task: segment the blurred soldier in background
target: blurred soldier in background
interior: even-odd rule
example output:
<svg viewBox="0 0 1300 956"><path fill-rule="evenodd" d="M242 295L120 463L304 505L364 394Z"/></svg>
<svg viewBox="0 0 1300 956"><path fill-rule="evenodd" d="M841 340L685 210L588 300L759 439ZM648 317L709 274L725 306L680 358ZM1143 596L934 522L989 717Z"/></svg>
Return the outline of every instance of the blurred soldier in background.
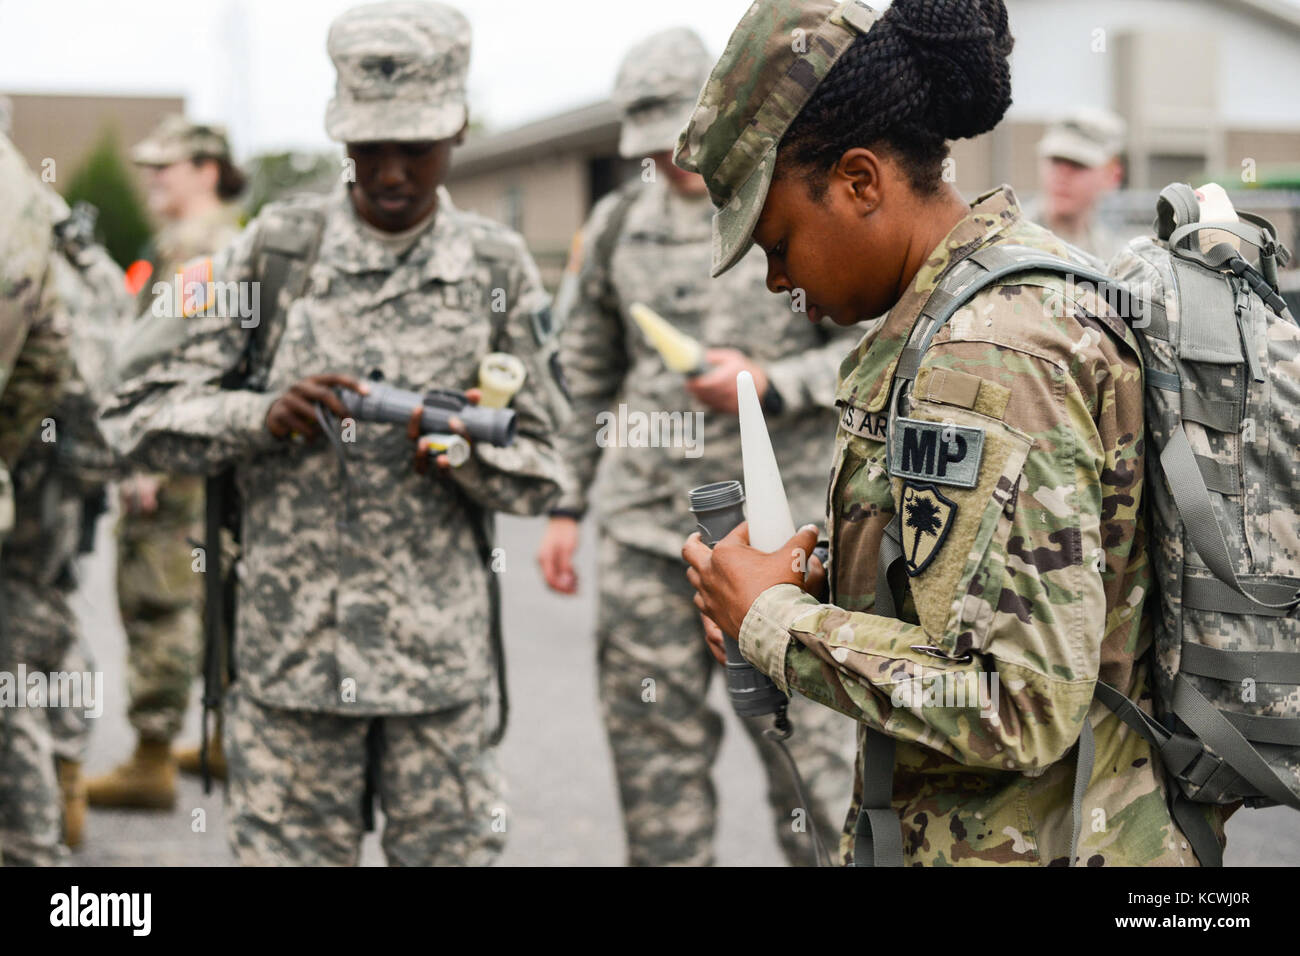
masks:
<svg viewBox="0 0 1300 956"><path fill-rule="evenodd" d="M1126 123L1110 111L1092 108L1079 108L1052 124L1038 144L1041 194L1025 210L1026 217L1044 226L1064 240L1105 262L1123 248L1125 239L1106 227L1096 216L1097 207L1105 195L1119 188L1123 181L1123 166L1120 158L1125 146Z"/></svg>
<svg viewBox="0 0 1300 956"><path fill-rule="evenodd" d="M696 865L712 863L716 797L710 775L722 736L722 719L705 700L716 666L700 642L701 626L680 556L680 539L694 529L687 498L691 487L742 476L735 381L740 370L751 370L761 396L796 521L821 523L834 417L831 410L838 365L855 340L797 316L765 290L765 261L757 250L722 281L709 280L712 207L702 178L674 167L670 156L713 62L694 31L674 28L633 47L619 72L614 97L624 114L620 152L625 158L648 157L645 174L599 202L578 239L569 272L578 276L574 306L562 322L561 359L577 414L562 436L561 449L576 473L550 520L538 557L548 585L563 594L577 591L572 559L598 462L608 459L600 516L598 667L603 713L618 776L631 865ZM789 711L797 732L789 744L812 789L812 807L800 808L787 769L774 745L760 739L765 722L756 718L743 721L763 760L780 845L791 864L815 861L809 832L815 824L833 846L851 783L846 755L853 727L835 713L796 698ZM679 410L688 420L705 408L698 449L599 447L597 416L621 403L638 413ZM707 346L708 372L690 379L669 370L629 317L628 306L640 301Z"/></svg>
<svg viewBox="0 0 1300 956"><path fill-rule="evenodd" d="M10 623L31 649L27 659L43 672L90 675L94 669L89 647L68 601L78 584L76 557L94 550L94 526L104 507L102 503L108 483L114 476L114 459L96 426L97 406L109 388L113 339L133 317L133 300L126 291L123 273L104 248L94 242L96 210L84 202L71 209L52 189L47 191L53 225L54 254L52 261L57 313L69 333L70 373L64 393L53 413L49 441L32 442L14 476L20 507L12 541L25 545L29 579L37 583L28 612ZM87 796L80 771L88 740L87 707L51 703L48 714L63 801L64 843L74 848L81 844Z"/></svg>
<svg viewBox="0 0 1300 956"><path fill-rule="evenodd" d="M21 475L28 450L41 441L40 433L63 391L69 368L66 329L56 307L52 270L50 208L45 192L8 139L0 133L0 545L0 671L7 685L0 710L0 862L36 865L55 863L61 858L58 787L46 708L19 706L14 696L28 691L15 683L31 652L28 623L37 619L42 583L31 573L39 562L24 530L15 528L15 493L11 475Z"/></svg>
<svg viewBox="0 0 1300 956"><path fill-rule="evenodd" d="M96 806L168 809L175 803L177 759L171 746L182 725L193 681L199 670L202 579L192 568L192 550L202 537L204 491L202 477L137 471L121 483L122 516L119 528L117 581L121 615L128 640L128 717L138 736L135 752L124 764L88 782L89 803ZM171 283L186 262L224 247L239 233L239 212L233 201L243 189L244 177L232 163L225 133L220 127L192 123L180 116L169 116L131 152L134 162L145 167L149 206L163 224L150 255L151 275L140 290L137 313L152 305L155 288ZM208 756L215 776L225 776L218 734ZM197 771L199 763L196 747L179 754L183 768ZM206 281L210 276L186 276L184 281Z"/></svg>
<svg viewBox="0 0 1300 956"><path fill-rule="evenodd" d="M485 513L542 513L558 495L561 468L551 434L568 409L551 372L548 301L523 239L499 225L456 209L441 184L467 123L468 20L441 4L400 2L354 8L333 21L327 47L339 75L325 121L330 138L348 145L344 184L334 194L271 204L210 266L215 279L247 289L266 282L271 258L302 282L263 294L257 324L201 311L184 319L181 344L131 367L105 411L105 424L123 451L146 463L213 472L232 465L242 500L242 542L237 591L236 681L226 699L230 847L242 863L355 864L374 796L384 813L383 849L390 864L491 863L503 845L505 822L489 731L492 607ZM527 376L513 400L518 436L508 449L479 444L459 469L440 455L430 476L408 430L348 419L340 435L324 413L347 418L338 390L366 391L360 376L410 390L473 388L483 358L506 351L522 362Z"/></svg>

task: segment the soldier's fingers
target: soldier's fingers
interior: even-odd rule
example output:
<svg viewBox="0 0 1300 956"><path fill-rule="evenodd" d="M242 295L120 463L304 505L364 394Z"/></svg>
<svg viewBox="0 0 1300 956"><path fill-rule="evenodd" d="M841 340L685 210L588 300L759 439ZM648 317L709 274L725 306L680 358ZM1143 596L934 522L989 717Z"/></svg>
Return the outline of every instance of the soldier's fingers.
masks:
<svg viewBox="0 0 1300 956"><path fill-rule="evenodd" d="M482 394L481 390L475 387L475 388L466 389L465 394L466 399L470 404L477 405L481 402Z"/></svg>
<svg viewBox="0 0 1300 956"><path fill-rule="evenodd" d="M413 466L416 472L422 475L427 473L429 465L429 446L423 442L419 442L413 457Z"/></svg>
<svg viewBox="0 0 1300 956"><path fill-rule="evenodd" d="M708 563L710 559L710 550L703 542L699 532L694 532L685 542L682 549L682 557L690 566L698 571L703 569Z"/></svg>
<svg viewBox="0 0 1300 956"><path fill-rule="evenodd" d="M817 557L809 557L808 566L808 571L805 577L804 591L819 598L825 593L827 581L827 574L825 568Z"/></svg>
<svg viewBox="0 0 1300 956"><path fill-rule="evenodd" d="M696 571L694 567L688 567L686 574L689 584L698 591L700 588L702 583L700 574Z"/></svg>
<svg viewBox="0 0 1300 956"><path fill-rule="evenodd" d="M471 438L467 428L461 418L452 415L448 420L448 426L452 432L468 440Z"/></svg>
<svg viewBox="0 0 1300 956"><path fill-rule="evenodd" d="M440 454L435 458L435 463L441 472L449 472L452 466L449 457L445 454Z"/></svg>
<svg viewBox="0 0 1300 956"><path fill-rule="evenodd" d="M306 380L294 386L292 392L311 403L323 405L339 418L347 417L347 411L337 393L328 386L317 381Z"/></svg>
<svg viewBox="0 0 1300 956"><path fill-rule="evenodd" d="M319 427L315 417L312 404L291 391L281 398L282 420L285 426L291 431L295 431L311 438L319 433Z"/></svg>
<svg viewBox="0 0 1300 956"><path fill-rule="evenodd" d="M329 388L344 388L363 395L368 393L368 386L364 383L351 376L333 373L329 373L313 377L315 381Z"/></svg>
<svg viewBox="0 0 1300 956"><path fill-rule="evenodd" d="M418 406L412 410L408 419L407 428L407 437L411 440L418 440L421 436L422 426L423 408Z"/></svg>

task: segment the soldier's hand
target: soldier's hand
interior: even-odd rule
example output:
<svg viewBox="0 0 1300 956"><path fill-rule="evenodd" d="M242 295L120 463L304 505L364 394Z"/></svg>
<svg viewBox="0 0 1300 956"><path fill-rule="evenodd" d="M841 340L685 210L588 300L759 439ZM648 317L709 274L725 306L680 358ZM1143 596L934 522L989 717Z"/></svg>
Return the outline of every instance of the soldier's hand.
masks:
<svg viewBox="0 0 1300 956"><path fill-rule="evenodd" d="M711 550L703 543L698 532L691 535L683 546L682 554L689 566L687 573L688 580L697 592L694 601L700 611L714 621L724 633L738 637L741 624L752 605L763 592L777 584L790 583L802 588L805 583L805 556L811 554L817 543L817 528L812 525L805 526L781 548L769 554L749 546L748 523L744 521Z"/></svg>
<svg viewBox="0 0 1300 956"><path fill-rule="evenodd" d="M724 637L723 633L716 623L706 615L701 612L700 616L705 634L706 643L709 651L718 663L725 666L727 662Z"/></svg>
<svg viewBox="0 0 1300 956"><path fill-rule="evenodd" d="M552 590L562 594L576 594L578 582L573 566L573 557L577 549L579 536L579 524L574 518L563 516L553 516L549 521L537 554L537 560L547 584Z"/></svg>
<svg viewBox="0 0 1300 956"><path fill-rule="evenodd" d="M407 424L407 437L417 444L412 466L420 475L428 472L430 447L420 442L423 431L422 424L423 408L414 408ZM472 439L462 420L452 415L448 423L451 431L472 444ZM452 466L447 454L438 454L434 459L435 466L442 472L448 472ZM471 388L464 392L468 404L479 405L482 396L481 389Z"/></svg>
<svg viewBox="0 0 1300 956"><path fill-rule="evenodd" d="M765 395L768 385L768 377L763 368L756 364L743 353L734 349L707 349L705 356L706 362L712 367L706 373L686 381L686 388L694 398L712 410L733 415L739 414L735 380L739 372L747 370L751 373L760 402Z"/></svg>
<svg viewBox="0 0 1300 956"><path fill-rule="evenodd" d="M323 374L308 377L292 385L271 405L266 418L266 428L276 439L283 440L297 434L312 442L320 437L320 428L316 418L314 406L320 403L341 419L347 417L347 411L334 389L345 388L363 395L368 390L364 384L349 376L336 374Z"/></svg>
<svg viewBox="0 0 1300 956"><path fill-rule="evenodd" d="M126 479L120 487L120 496L123 509L130 515L151 515L156 512L158 505L158 495L160 483L157 477L151 474L137 473Z"/></svg>
<svg viewBox="0 0 1300 956"><path fill-rule="evenodd" d="M808 571L802 586L805 592L817 599L820 603L825 603L829 596L828 587L828 577L826 569L816 555L810 555L808 561Z"/></svg>

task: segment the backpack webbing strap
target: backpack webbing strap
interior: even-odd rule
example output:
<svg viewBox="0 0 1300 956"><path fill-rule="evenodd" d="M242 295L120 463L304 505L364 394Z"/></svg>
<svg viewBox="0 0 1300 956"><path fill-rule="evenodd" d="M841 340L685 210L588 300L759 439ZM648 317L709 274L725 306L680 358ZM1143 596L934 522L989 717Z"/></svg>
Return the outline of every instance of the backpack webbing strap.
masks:
<svg viewBox="0 0 1300 956"><path fill-rule="evenodd" d="M1226 650L1193 643L1184 643L1181 648L1179 671L1229 682L1238 683L1244 680L1252 680L1261 683L1300 684L1300 655L1292 651L1248 651Z"/></svg>
<svg viewBox="0 0 1300 956"><path fill-rule="evenodd" d="M894 738L874 729L866 729L864 735L861 802L854 835L854 867L903 867L903 855L901 821L892 808L892 797L896 742Z"/></svg>
<svg viewBox="0 0 1300 956"><path fill-rule="evenodd" d="M900 819L891 807L896 743L895 739L869 727L865 732L862 759L862 795L854 835L854 867L900 867L904 865ZM891 580L891 571L902 563L901 518L896 514L884 528L877 559L877 582L872 613L891 618L898 618L898 603Z"/></svg>
<svg viewBox="0 0 1300 956"><path fill-rule="evenodd" d="M1217 578L1255 606L1268 609L1290 609L1300 605L1300 593L1293 594L1289 599L1275 602L1252 593L1238 580L1221 530L1217 522L1207 487L1185 431L1182 427L1177 427L1159 458L1190 542L1204 563Z"/></svg>
<svg viewBox="0 0 1300 956"><path fill-rule="evenodd" d="M1215 708L1181 673L1175 678L1172 711L1226 765L1238 774L1261 795L1287 807L1300 810L1300 798L1286 787L1259 753L1225 715ZM1234 791L1241 792L1239 787L1231 787Z"/></svg>
<svg viewBox="0 0 1300 956"><path fill-rule="evenodd" d="M1085 714L1077 744L1075 777L1072 789L1072 832L1069 857L1067 865L1076 866L1082 862L1079 858L1078 847L1082 829L1082 802L1092 775L1095 759L1095 739L1091 723Z"/></svg>
<svg viewBox="0 0 1300 956"><path fill-rule="evenodd" d="M1291 579L1291 583L1278 583L1274 581L1251 581L1251 588L1255 595L1272 603L1277 602L1275 606L1260 605L1251 598L1242 595L1231 586L1214 577L1192 577L1183 575L1182 604L1186 608L1232 614L1282 618L1290 616L1295 605L1285 603L1300 591L1300 580ZM1298 654L1288 653L1283 656L1300 658Z"/></svg>
<svg viewBox="0 0 1300 956"><path fill-rule="evenodd" d="M1159 723L1139 708L1127 696L1111 685L1099 680L1095 686L1095 696L1129 727L1141 736L1174 776L1201 752L1199 745L1182 737L1174 737ZM1186 836L1202 867L1222 867L1222 850L1217 837L1205 818L1205 805L1197 805L1188 800L1177 782L1171 781L1167 785L1170 812L1182 833Z"/></svg>

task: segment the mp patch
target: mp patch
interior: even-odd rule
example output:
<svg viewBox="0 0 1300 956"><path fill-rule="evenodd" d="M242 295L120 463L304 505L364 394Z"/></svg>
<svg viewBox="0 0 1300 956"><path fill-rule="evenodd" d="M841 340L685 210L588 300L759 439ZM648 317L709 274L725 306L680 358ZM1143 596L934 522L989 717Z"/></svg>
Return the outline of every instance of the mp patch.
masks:
<svg viewBox="0 0 1300 956"><path fill-rule="evenodd" d="M983 429L940 422L922 421L899 417L895 420L889 456L889 469L892 476L972 489L977 484L985 437Z"/></svg>
<svg viewBox="0 0 1300 956"><path fill-rule="evenodd" d="M915 576L924 571L941 549L956 518L958 505L947 498L932 484L918 484L908 481L903 485L902 504L902 543L905 565L909 576Z"/></svg>

